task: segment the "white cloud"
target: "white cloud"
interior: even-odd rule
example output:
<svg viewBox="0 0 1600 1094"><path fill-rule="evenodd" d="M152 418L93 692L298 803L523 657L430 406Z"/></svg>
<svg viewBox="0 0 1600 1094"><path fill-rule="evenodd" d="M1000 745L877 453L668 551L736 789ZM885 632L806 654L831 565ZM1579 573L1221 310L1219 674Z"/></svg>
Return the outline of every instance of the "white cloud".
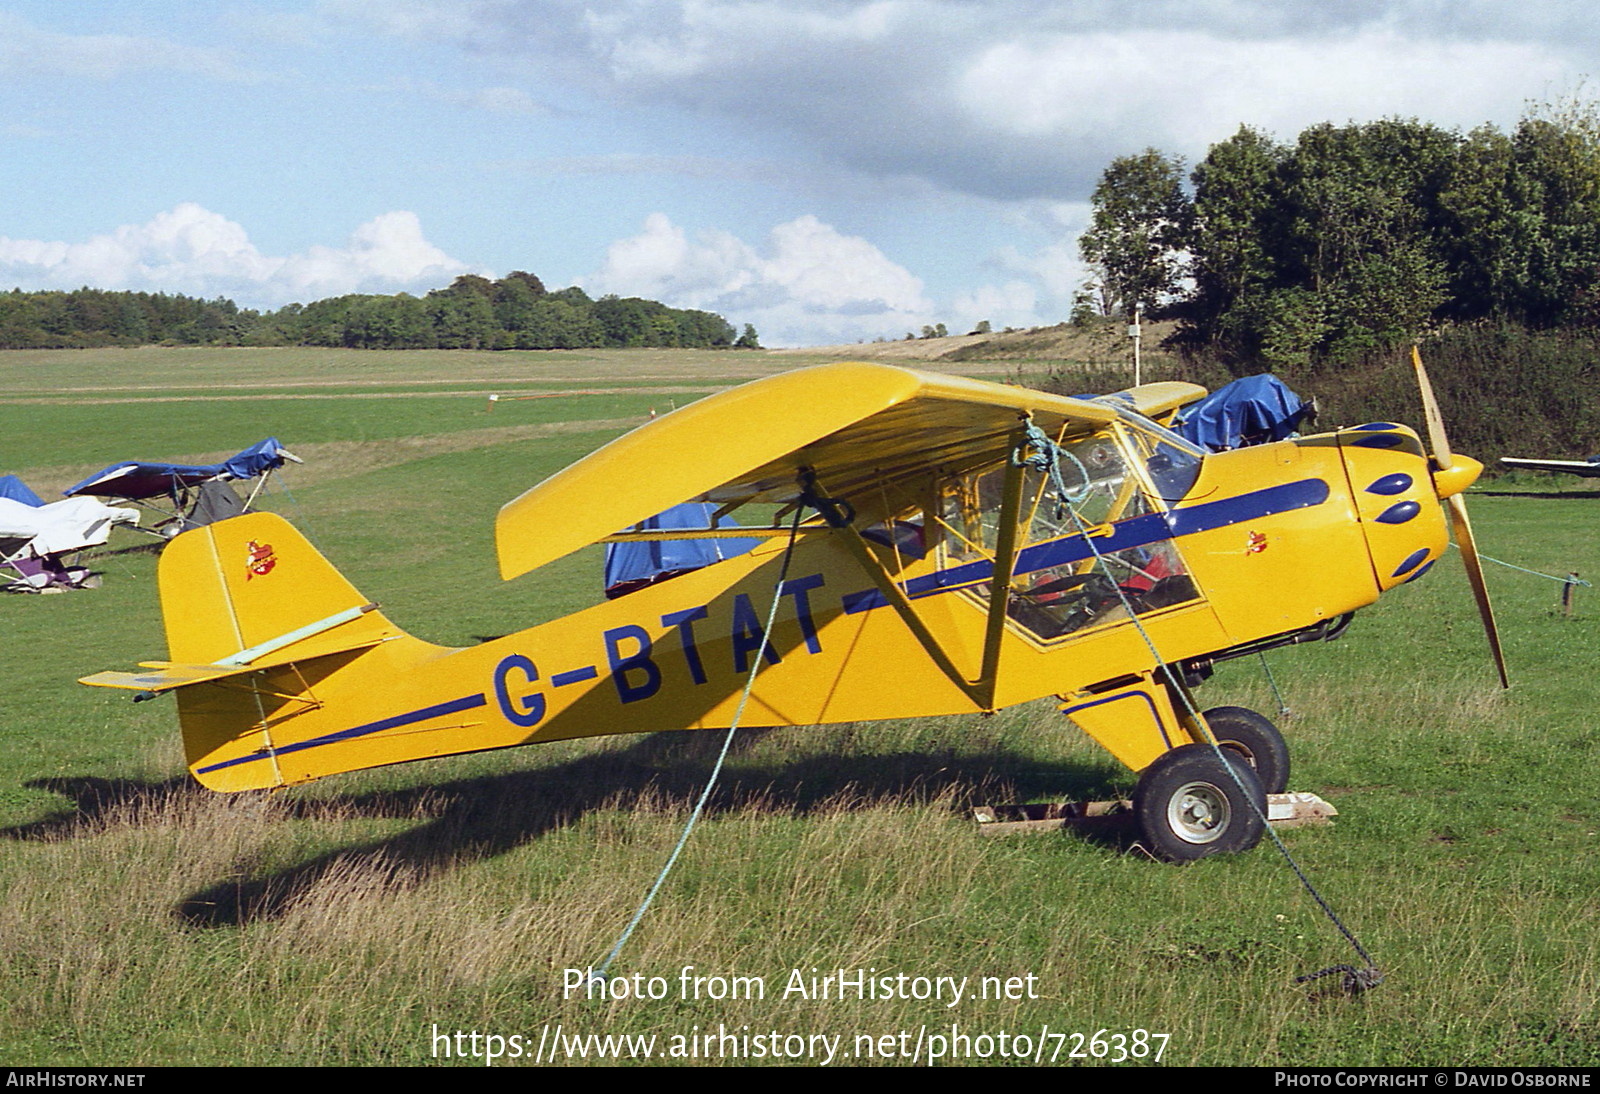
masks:
<svg viewBox="0 0 1600 1094"><path fill-rule="evenodd" d="M1031 224L1036 234L1053 240L1035 251L1026 253L1014 245L1000 246L986 264L1012 277L1025 279L1039 290L1044 302L1056 312L1068 312L1074 297L1091 273L1078 256L1077 240L1088 224L1091 208L1089 202L1057 202L1053 203L1031 203L1024 207L1026 214L1022 219Z"/></svg>
<svg viewBox="0 0 1600 1094"><path fill-rule="evenodd" d="M126 225L79 243L0 238L0 282L28 289L72 289L86 284L95 288L174 292L192 296L227 296L246 306L266 307L354 292L419 292L445 285L459 273L476 271L427 242L416 214L406 211L387 212L358 227L343 247L316 245L301 253L279 257L261 254L241 225L193 203L183 203L141 225Z"/></svg>
<svg viewBox="0 0 1600 1094"><path fill-rule="evenodd" d="M780 133L819 154L819 171L841 167L868 177L913 176L957 192L1003 198L1084 198L1109 159L1151 145L1194 159L1244 123L1290 138L1307 124L1412 115L1456 127L1515 121L1525 101L1571 83L1587 64L1598 31L1576 5L1529 0L1512 10L1480 0L1449 5L1433 0L1351 0L1338 6L1299 0L1084 0L1062 5L1026 0L869 0L543 0L539 4L489 0L339 0L340 17L383 32L452 43L469 55L544 74L608 102L645 104L729 119L762 134Z"/></svg>
<svg viewBox="0 0 1600 1094"><path fill-rule="evenodd" d="M767 279L784 288L791 297L818 311L883 312L919 313L929 310L922 282L908 271L887 259L874 245L859 237L845 236L810 215L775 227L772 233L772 258L763 265Z"/></svg>
<svg viewBox="0 0 1600 1094"><path fill-rule="evenodd" d="M32 72L79 78L109 80L140 71L178 71L231 80L252 80L260 77L226 51L186 45L160 38L112 34L72 35L45 30L16 15L0 12L0 74L9 75Z"/></svg>
<svg viewBox="0 0 1600 1094"><path fill-rule="evenodd" d="M1012 280L1000 285L985 285L956 295L949 310L951 318L948 324L951 333L956 334L972 330L979 322L987 320L996 331L1009 327L1028 327L1040 325L1044 322L1039 315L1039 295L1034 285L1018 280Z"/></svg>
<svg viewBox="0 0 1600 1094"><path fill-rule="evenodd" d="M793 184L800 166L771 161L686 155L657 155L619 152L590 155L550 156L499 161L498 167L525 173L540 175L581 175L604 176L650 175L670 176L701 180L728 180L782 186Z"/></svg>
<svg viewBox="0 0 1600 1094"><path fill-rule="evenodd" d="M489 87L466 92L454 93L454 99L462 105L477 109L500 113L539 115L551 113L550 108L537 101L524 90L513 87Z"/></svg>
<svg viewBox="0 0 1600 1094"><path fill-rule="evenodd" d="M933 321L933 308L919 279L862 238L847 235L809 215L776 226L760 250L723 231L704 232L693 240L662 213L649 216L640 234L612 243L603 268L583 282L592 293L645 296L676 306L715 310L737 324L754 323L767 345L812 344L894 335Z"/></svg>
<svg viewBox="0 0 1600 1094"><path fill-rule="evenodd" d="M516 5L505 0L362 0L323 0L317 7L320 14L337 19L355 20L373 27L380 32L398 37L427 41L472 39L481 25L507 17Z"/></svg>
<svg viewBox="0 0 1600 1094"><path fill-rule="evenodd" d="M1536 89L1567 71L1548 48L1527 43L1415 41L1392 30L1378 29L1318 39L1229 40L1201 31L1110 33L1007 40L990 45L966 65L955 88L965 116L1020 139L1094 140L1096 132L1138 132L1149 143L1195 147L1201 141L1221 139L1242 123L1288 136L1315 122L1371 119L1388 115L1427 115L1431 121L1468 127L1505 111L1507 87Z"/></svg>

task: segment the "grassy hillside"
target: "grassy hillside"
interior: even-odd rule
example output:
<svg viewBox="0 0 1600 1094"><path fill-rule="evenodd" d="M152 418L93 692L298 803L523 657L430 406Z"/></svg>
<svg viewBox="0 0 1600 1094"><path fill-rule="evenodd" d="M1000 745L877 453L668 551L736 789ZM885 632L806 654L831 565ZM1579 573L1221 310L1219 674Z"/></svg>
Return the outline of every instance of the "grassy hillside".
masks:
<svg viewBox="0 0 1600 1094"><path fill-rule="evenodd" d="M530 1062L537 1046L598 1053L586 1035L652 1037L653 1060L695 1050L688 1062L895 1062L942 1047L960 1062L1092 1063L1135 1046L1176 1065L1600 1065L1600 913L1592 896L1600 860L1600 776L1589 718L1600 601L1582 589L1572 616L1559 611L1555 582L1490 567L1516 690L1498 691L1456 557L1365 611L1340 642L1269 655L1288 705L1295 788L1323 793L1341 810L1336 826L1286 833L1291 850L1388 976L1383 986L1355 1000L1292 979L1353 957L1271 848L1178 869L1079 836L980 837L966 811L971 804L1125 794L1134 781L1042 702L998 715L743 734L686 854L612 971L660 999L585 1000L567 971L602 961L670 851L713 760L720 734L667 734L525 748L344 776L273 794L226 797L198 790L183 773L171 700L137 704L74 679L163 653L151 552L122 531L98 561L106 582L97 592L0 599L0 641L9 677L0 728L0 1061L13 1065L364 1064ZM599 559L592 549L505 585L493 573L493 512L532 483L667 405L806 359L757 353L425 354L142 350L0 355L0 465L44 489L126 456L221 456L271 433L308 459L269 500L399 623L432 640L465 644L579 607L598 597ZM1484 552L1544 572L1600 573L1593 490L1538 493L1501 486L1470 499ZM841 970L968 981L963 999L812 999L784 988ZM1201 693L1207 703L1277 708L1256 661L1229 663ZM488 391L602 392L488 405Z"/></svg>
<svg viewBox="0 0 1600 1094"><path fill-rule="evenodd" d="M982 374L997 364L1014 367L1019 363L1081 365L1103 369L1132 365L1133 346L1124 323L1106 319L1081 326L1064 323L1052 326L933 338L922 338L774 351L775 356L786 356L873 360L924 367L931 361L948 367L965 366L965 371ZM1155 373L1176 367L1177 358L1161 346L1177 329L1174 322L1146 322L1141 329L1141 360Z"/></svg>

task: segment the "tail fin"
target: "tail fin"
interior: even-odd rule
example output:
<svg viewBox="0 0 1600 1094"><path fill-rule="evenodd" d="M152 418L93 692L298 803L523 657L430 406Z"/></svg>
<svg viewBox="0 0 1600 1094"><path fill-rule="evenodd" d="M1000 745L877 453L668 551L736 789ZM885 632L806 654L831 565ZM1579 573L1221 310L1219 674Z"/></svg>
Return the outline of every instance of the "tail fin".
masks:
<svg viewBox="0 0 1600 1094"><path fill-rule="evenodd" d="M294 527L274 513L254 513L202 527L175 538L164 551L159 568L159 587L170 655L178 663L217 663L262 648L337 615L367 605L367 601ZM295 644L298 656L317 656L306 651L331 644L343 648L354 635L377 640L397 633L380 614L363 613L363 618L317 634L307 634Z"/></svg>
<svg viewBox="0 0 1600 1094"><path fill-rule="evenodd" d="M159 586L171 662L141 662L151 672L102 673L83 679L83 683L142 691L141 699L176 690L187 758L194 776L213 790L240 790L295 783L327 773L319 762L284 762L330 729L323 696L350 690L357 675L368 678L371 665L350 673L356 661L382 647L403 646L405 658L417 659L440 651L407 635L380 613L291 524L272 513L253 513L205 526L175 537L164 550L159 567ZM386 649L380 660L392 664L400 649Z"/></svg>

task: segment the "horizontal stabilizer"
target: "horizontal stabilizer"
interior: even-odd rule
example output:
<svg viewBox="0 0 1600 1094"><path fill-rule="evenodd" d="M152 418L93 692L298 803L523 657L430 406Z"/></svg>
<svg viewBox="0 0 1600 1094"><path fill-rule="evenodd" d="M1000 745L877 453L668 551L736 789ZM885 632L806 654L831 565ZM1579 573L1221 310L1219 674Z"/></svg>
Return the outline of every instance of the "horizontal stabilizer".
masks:
<svg viewBox="0 0 1600 1094"><path fill-rule="evenodd" d="M147 664L154 671L138 673L106 671L80 678L79 682L86 685L115 688L159 694L176 688L219 680L255 671L251 666L233 667L152 662Z"/></svg>
<svg viewBox="0 0 1600 1094"><path fill-rule="evenodd" d="M375 646L386 638L382 633L374 635L369 628L358 629L345 626L376 610L377 604L367 603L340 611L206 664L159 661L140 662L142 667L157 671L141 673L104 672L80 679L84 684L159 693L178 688Z"/></svg>
<svg viewBox="0 0 1600 1094"><path fill-rule="evenodd" d="M79 682L87 685L117 688L158 694L178 688L215 681L292 664L303 664L334 655L372 648L382 642L383 638L366 638L343 644L318 643L314 650L305 648L281 651L275 656L264 655L257 660L241 663L192 664L156 661L141 662L141 666L154 671L135 673L108 671L81 678Z"/></svg>

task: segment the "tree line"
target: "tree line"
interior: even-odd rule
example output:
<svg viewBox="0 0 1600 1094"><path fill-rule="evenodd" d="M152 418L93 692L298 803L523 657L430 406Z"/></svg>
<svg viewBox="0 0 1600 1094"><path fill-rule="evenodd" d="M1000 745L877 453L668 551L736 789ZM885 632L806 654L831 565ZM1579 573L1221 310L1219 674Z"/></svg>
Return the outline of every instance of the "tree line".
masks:
<svg viewBox="0 0 1600 1094"><path fill-rule="evenodd" d="M741 334L721 315L700 310L671 308L657 301L609 295L593 300L578 286L548 292L537 276L518 270L497 281L474 275L458 276L450 286L421 296L351 294L263 312L240 308L228 299L207 300L180 295L89 289L0 293L0 349L97 347L147 345L330 346L373 349L555 349L617 347L760 348L757 332L747 323Z"/></svg>
<svg viewBox="0 0 1600 1094"><path fill-rule="evenodd" d="M1505 326L1531 332L1600 328L1600 118L1590 106L1572 103L1533 107L1509 133L1489 124L1465 133L1409 118L1309 127L1286 143L1247 126L1215 146L1187 174L1181 160L1152 149L1111 162L1093 194L1091 224L1079 242L1081 255L1097 274L1080 298L1079 309L1177 318L1182 342L1227 360L1290 369L1363 358L1458 325Z"/></svg>

